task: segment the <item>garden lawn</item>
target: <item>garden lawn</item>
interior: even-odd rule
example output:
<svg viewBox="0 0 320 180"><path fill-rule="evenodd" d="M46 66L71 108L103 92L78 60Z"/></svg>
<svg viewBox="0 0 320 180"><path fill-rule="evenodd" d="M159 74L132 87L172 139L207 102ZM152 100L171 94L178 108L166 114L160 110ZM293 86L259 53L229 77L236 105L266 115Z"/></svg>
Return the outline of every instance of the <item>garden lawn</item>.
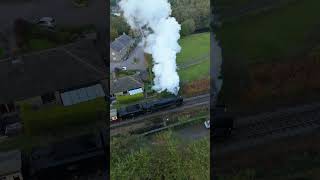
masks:
<svg viewBox="0 0 320 180"><path fill-rule="evenodd" d="M99 98L97 99L65 107L60 105L55 105L44 107L38 110L33 110L31 106L25 103L21 105L21 116L23 120L24 124L25 131L27 135L36 135L50 133L54 132L58 132L62 129L69 128L75 126L88 125L103 119L102 118L104 113L107 113L107 104L103 98Z"/></svg>
<svg viewBox="0 0 320 180"><path fill-rule="evenodd" d="M193 62L194 59L197 59L210 54L210 33L198 33L200 34L195 34L188 36L184 37L180 39L179 43L181 47L181 51L177 56L177 64L179 65Z"/></svg>
<svg viewBox="0 0 320 180"><path fill-rule="evenodd" d="M243 60L249 62L268 61L274 58L279 58L289 56L294 56L304 52L313 44L320 39L319 29L320 19L319 9L320 5L320 0L305 0L303 1L297 1L284 7L255 15L248 15L231 22L225 24L218 30L217 35L222 44L222 48L224 51L224 57L239 60Z"/></svg>
<svg viewBox="0 0 320 180"><path fill-rule="evenodd" d="M195 65L189 67L184 69L179 70L178 73L179 74L181 83L185 84L196 80L203 79L209 77L210 73L209 72L210 68L210 64L209 57L207 60Z"/></svg>

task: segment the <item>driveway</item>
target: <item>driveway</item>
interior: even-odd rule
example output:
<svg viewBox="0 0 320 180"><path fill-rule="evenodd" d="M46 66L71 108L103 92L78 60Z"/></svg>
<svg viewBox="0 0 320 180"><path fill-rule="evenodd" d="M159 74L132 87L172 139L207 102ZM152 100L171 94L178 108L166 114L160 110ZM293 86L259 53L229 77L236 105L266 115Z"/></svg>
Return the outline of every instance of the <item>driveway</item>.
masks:
<svg viewBox="0 0 320 180"><path fill-rule="evenodd" d="M141 71L145 71L147 67L146 66L146 62L145 60L143 48L139 46L137 46L131 53L128 59L124 61L120 62L110 62L110 72L113 72L116 66L117 67L127 67L127 70L134 70ZM136 58L136 62L135 60Z"/></svg>

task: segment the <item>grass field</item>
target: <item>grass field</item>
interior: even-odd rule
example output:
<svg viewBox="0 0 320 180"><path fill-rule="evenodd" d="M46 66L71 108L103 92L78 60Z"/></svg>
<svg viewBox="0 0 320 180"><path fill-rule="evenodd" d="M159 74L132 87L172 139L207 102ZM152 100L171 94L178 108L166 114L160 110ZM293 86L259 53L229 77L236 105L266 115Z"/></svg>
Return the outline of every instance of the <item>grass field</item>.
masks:
<svg viewBox="0 0 320 180"><path fill-rule="evenodd" d="M258 14L259 15L245 16L236 21L224 24L217 34L222 43L222 48L224 51L224 57L228 57L249 62L264 61L268 61L274 58L293 56L302 53L312 45L312 41L319 39L320 35L318 32L320 28L320 14L318 10L320 6L320 1L316 0L304 0L291 3L285 7Z"/></svg>
<svg viewBox="0 0 320 180"><path fill-rule="evenodd" d="M177 62L178 66L180 64L189 63L193 61L193 60L208 54L210 53L210 34L208 33L198 33L200 34L195 34L182 38L179 42L179 43L181 47L181 51L178 55L177 53Z"/></svg>
<svg viewBox="0 0 320 180"><path fill-rule="evenodd" d="M180 40L181 50L177 57L177 64L180 65L188 64L197 62L198 61L202 61L198 64L192 65L188 67L179 70L178 73L180 77L180 81L183 83L188 83L198 79L205 78L209 76L210 62L209 56L210 52L210 34L208 33L202 33L198 34L194 34L190 36L188 36ZM209 55L206 57L204 56Z"/></svg>
<svg viewBox="0 0 320 180"><path fill-rule="evenodd" d="M186 83L191 82L195 80L201 79L209 77L210 64L209 57L208 60L196 65L189 67L185 69L179 70L180 81L183 83Z"/></svg>

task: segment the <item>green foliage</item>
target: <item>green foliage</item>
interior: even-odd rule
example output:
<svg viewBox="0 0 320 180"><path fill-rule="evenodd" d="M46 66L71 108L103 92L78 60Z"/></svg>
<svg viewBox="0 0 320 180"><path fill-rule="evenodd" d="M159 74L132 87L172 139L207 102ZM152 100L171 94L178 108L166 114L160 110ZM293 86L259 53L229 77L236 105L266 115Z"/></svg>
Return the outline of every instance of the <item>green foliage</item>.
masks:
<svg viewBox="0 0 320 180"><path fill-rule="evenodd" d="M65 128L70 126L74 126L88 124L99 121L101 121L103 114L107 113L107 106L105 101L102 97L91 101L84 102L70 106L54 105L43 107L37 110L34 109L31 105L26 102L21 102L21 117L24 123L24 129L28 135L36 135L53 132L59 131L59 128Z"/></svg>
<svg viewBox="0 0 320 180"><path fill-rule="evenodd" d="M120 144L118 138L115 144L112 139L111 152L111 179L186 179L202 179L200 180L210 179L210 147L208 139L199 140L188 145L184 144L174 137L170 131L159 134L152 140L153 144L150 146L142 146L133 148L130 144L135 144L132 141L123 139Z"/></svg>
<svg viewBox="0 0 320 180"><path fill-rule="evenodd" d="M110 32L110 37L111 41L115 40L119 35L117 29L116 29L113 27L111 27Z"/></svg>
<svg viewBox="0 0 320 180"><path fill-rule="evenodd" d="M131 103L136 102L143 99L144 98L144 94L142 93L138 93L140 94L129 95L125 95L117 96L117 100L119 104L127 104Z"/></svg>
<svg viewBox="0 0 320 180"><path fill-rule="evenodd" d="M200 29L209 28L210 16L210 1L208 0L171 0L172 8L172 13L179 23L181 23L189 19L193 19L195 23L195 29Z"/></svg>
<svg viewBox="0 0 320 180"><path fill-rule="evenodd" d="M182 36L186 36L192 34L195 30L195 23L193 19L187 19L189 20L185 20L183 23L182 21L181 28L181 32Z"/></svg>
<svg viewBox="0 0 320 180"><path fill-rule="evenodd" d="M129 34L130 27L129 26L126 22L124 18L122 17L115 16L111 16L110 23L111 21L110 26L112 30L113 27L116 31L117 30L118 35L120 35L124 33Z"/></svg>

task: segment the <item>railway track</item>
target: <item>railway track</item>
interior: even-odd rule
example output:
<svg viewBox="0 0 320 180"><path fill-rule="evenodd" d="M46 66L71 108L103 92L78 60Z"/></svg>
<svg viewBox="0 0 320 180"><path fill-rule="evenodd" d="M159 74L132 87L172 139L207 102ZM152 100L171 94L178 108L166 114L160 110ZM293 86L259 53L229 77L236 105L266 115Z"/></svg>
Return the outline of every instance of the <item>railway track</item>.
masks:
<svg viewBox="0 0 320 180"><path fill-rule="evenodd" d="M210 102L210 94L203 94L205 95L201 95L189 98L185 98L182 105L178 107L174 108L168 108L164 110L153 113L142 115L135 118L122 120L122 121L114 123L110 125L110 129L113 130L120 127L129 126L132 124L139 122L142 122L151 118L153 118L167 114L179 112L184 111L184 110L196 107L207 106L209 106Z"/></svg>
<svg viewBox="0 0 320 180"><path fill-rule="evenodd" d="M238 119L235 123L235 129L231 138L227 140L223 143L216 143L214 146L216 154L224 153L245 148L256 145L264 143L278 138L294 136L302 133L306 133L320 128L320 104L314 104L301 107L292 108L282 111L271 113L266 113L262 115L252 117L245 119Z"/></svg>

